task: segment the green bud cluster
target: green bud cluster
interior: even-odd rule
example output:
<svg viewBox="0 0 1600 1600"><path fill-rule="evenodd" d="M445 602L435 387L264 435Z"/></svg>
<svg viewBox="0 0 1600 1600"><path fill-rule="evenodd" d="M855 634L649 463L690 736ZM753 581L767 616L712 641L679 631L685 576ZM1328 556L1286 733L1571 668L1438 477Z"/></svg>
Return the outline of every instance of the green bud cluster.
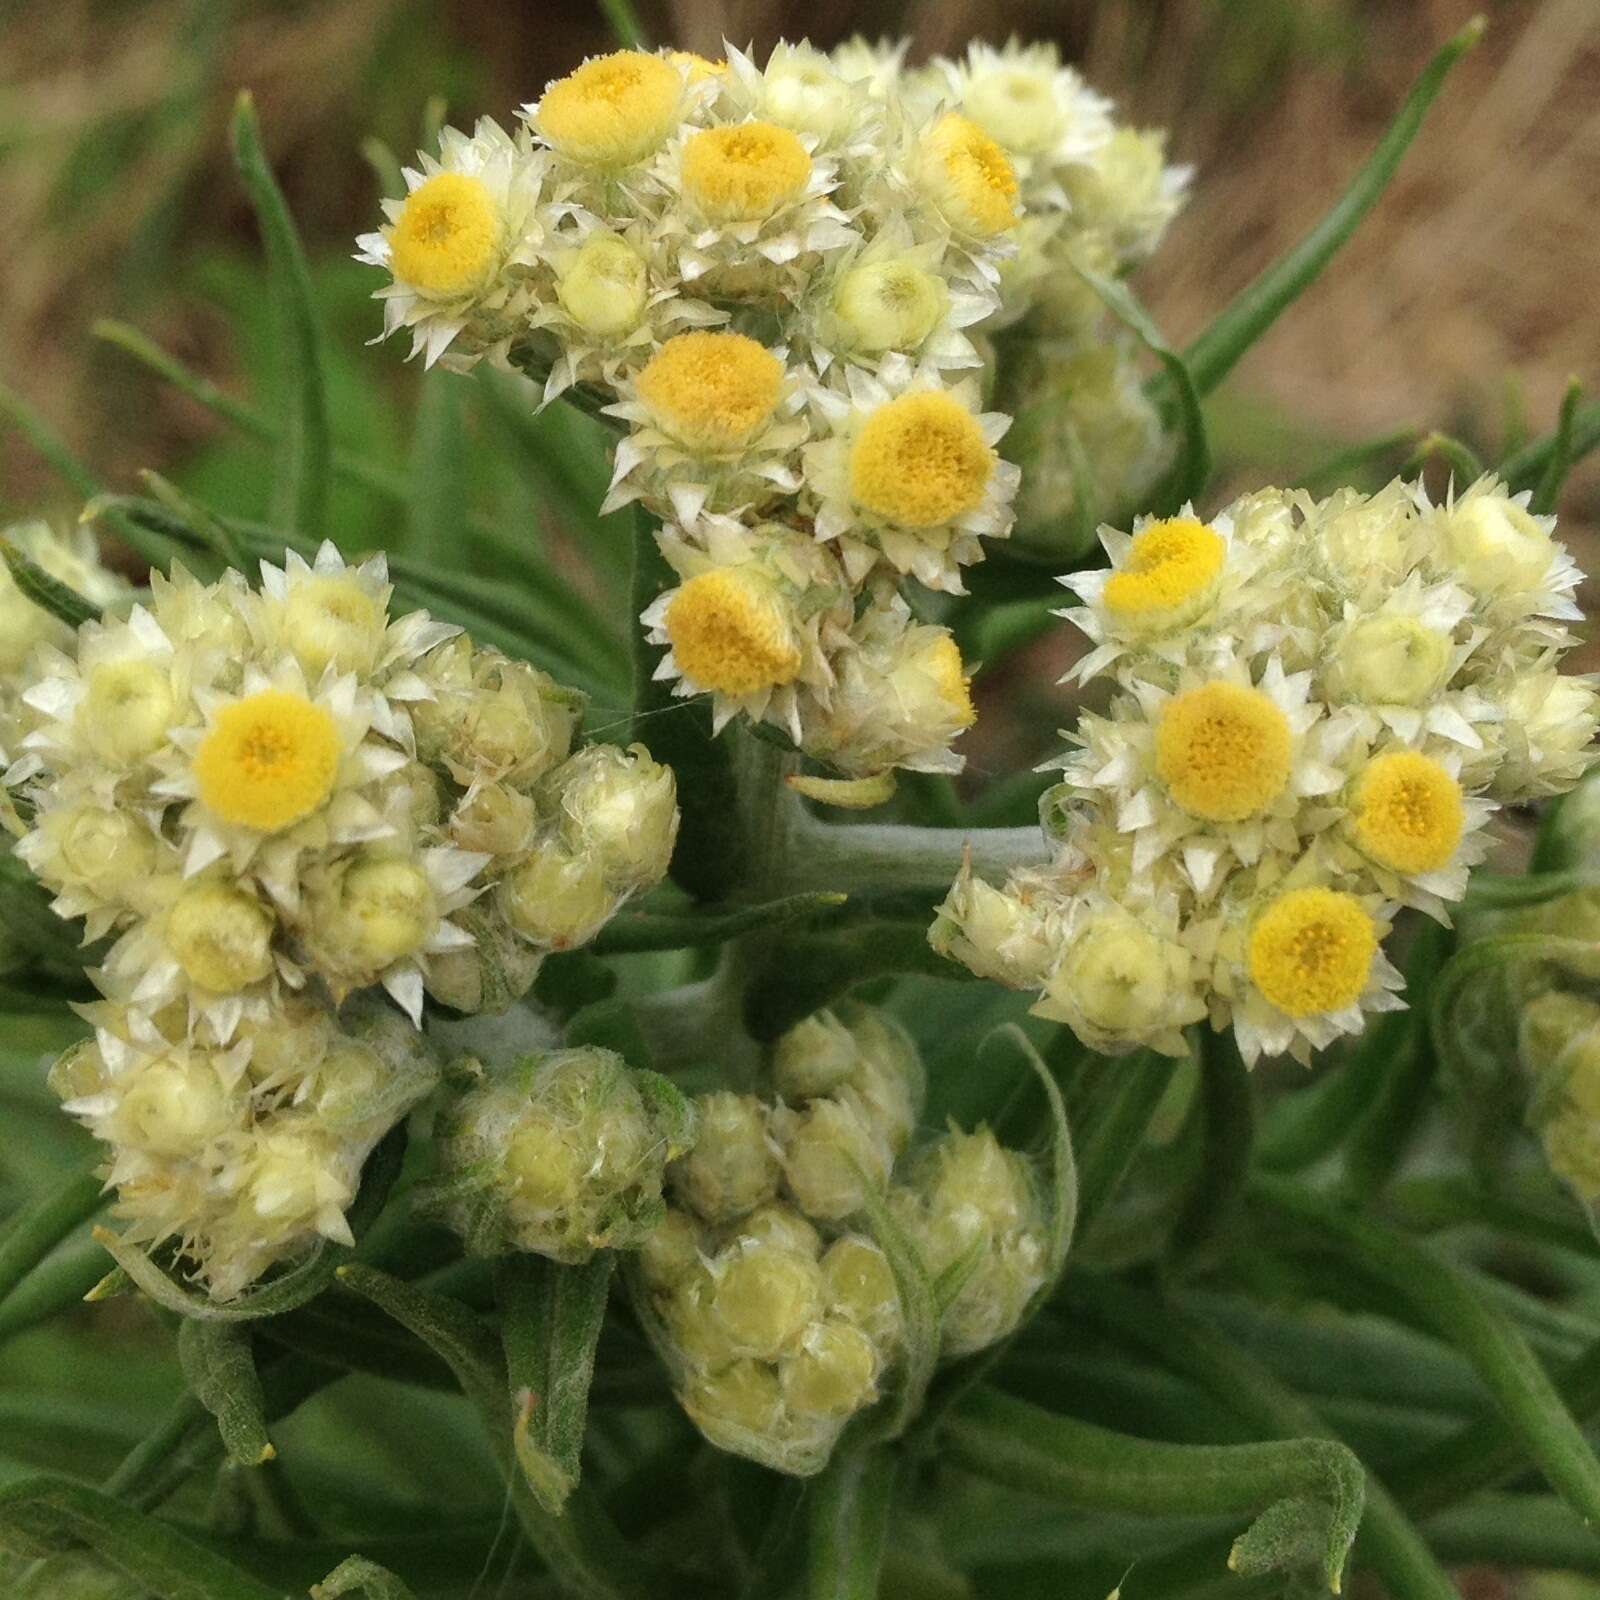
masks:
<svg viewBox="0 0 1600 1600"><path fill-rule="evenodd" d="M693 1141L694 1113L669 1082L655 1074L631 1069L619 1055L594 1046L529 1054L491 1070L469 1057L454 1072L470 1086L442 1113L437 1132L441 1175L424 1188L425 1199L478 1255L524 1250L566 1263L586 1261L599 1248L632 1249L646 1241L663 1217L662 1183L667 1163Z"/></svg>

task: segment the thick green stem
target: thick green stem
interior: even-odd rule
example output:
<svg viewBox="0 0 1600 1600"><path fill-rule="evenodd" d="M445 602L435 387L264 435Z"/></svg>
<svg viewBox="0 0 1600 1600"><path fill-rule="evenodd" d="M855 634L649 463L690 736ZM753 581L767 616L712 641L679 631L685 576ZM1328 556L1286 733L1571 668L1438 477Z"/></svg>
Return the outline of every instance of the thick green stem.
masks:
<svg viewBox="0 0 1600 1600"><path fill-rule="evenodd" d="M806 1600L877 1600L896 1471L896 1457L887 1445L841 1448L807 1495L807 1547Z"/></svg>

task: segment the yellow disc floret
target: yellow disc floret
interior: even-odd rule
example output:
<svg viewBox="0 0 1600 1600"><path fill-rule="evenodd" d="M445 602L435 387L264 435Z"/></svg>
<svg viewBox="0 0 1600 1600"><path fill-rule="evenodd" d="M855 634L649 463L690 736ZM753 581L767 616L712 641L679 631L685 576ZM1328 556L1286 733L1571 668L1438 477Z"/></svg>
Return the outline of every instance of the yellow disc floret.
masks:
<svg viewBox="0 0 1600 1600"><path fill-rule="evenodd" d="M549 86L533 117L539 134L563 156L583 164L614 168L632 164L655 151L677 124L686 80L682 68L663 57L634 51L623 51L588 60L568 76Z"/></svg>
<svg viewBox="0 0 1600 1600"><path fill-rule="evenodd" d="M422 183L408 195L393 228L390 241L395 278L424 295L441 298L469 295L485 288L498 270L502 239L500 210L485 183L471 175L442 171Z"/></svg>
<svg viewBox="0 0 1600 1600"><path fill-rule="evenodd" d="M982 502L997 456L985 441L979 420L948 392L931 390L900 396L877 409L862 426L848 459L852 499L886 521L905 528L932 528L971 511Z"/></svg>
<svg viewBox="0 0 1600 1600"><path fill-rule="evenodd" d="M1017 203L1018 183L1014 168L1002 147L971 119L954 112L941 116L922 138L923 173L934 198L949 223L979 238L990 238L1014 227L1018 219Z"/></svg>
<svg viewBox="0 0 1600 1600"><path fill-rule="evenodd" d="M1282 792L1289 778L1292 746L1291 730L1284 714L1262 691L1220 680L1178 694L1165 707L1156 730L1156 768L1174 801L1191 815L1211 821L1237 822L1261 812Z"/></svg>
<svg viewBox="0 0 1600 1600"><path fill-rule="evenodd" d="M947 713L951 722L962 728L970 727L976 719L976 711L971 697L970 682L957 643L949 633L941 633L923 653L922 664L932 678L935 690Z"/></svg>
<svg viewBox="0 0 1600 1600"><path fill-rule="evenodd" d="M333 787L340 755L338 730L331 714L300 694L269 688L223 707L194 755L194 771L202 804L227 822L273 833L306 818L326 801Z"/></svg>
<svg viewBox="0 0 1600 1600"><path fill-rule="evenodd" d="M1249 939L1248 962L1250 977L1267 1000L1292 1017L1301 1017L1338 1010L1356 1001L1366 985L1378 944L1375 923L1354 895L1318 887L1291 891L1274 900L1258 919Z"/></svg>
<svg viewBox="0 0 1600 1600"><path fill-rule="evenodd" d="M1381 865L1406 873L1424 873L1447 864L1460 840L1465 823L1461 786L1437 761L1411 750L1382 755L1367 764L1357 780L1352 807L1352 824L1361 849Z"/></svg>
<svg viewBox="0 0 1600 1600"><path fill-rule="evenodd" d="M681 587L666 609L665 627L680 669L692 683L724 694L742 696L790 683L800 671L801 657L784 607L766 584L731 567L714 569L691 579Z"/></svg>
<svg viewBox="0 0 1600 1600"><path fill-rule="evenodd" d="M682 193L704 216L720 222L757 221L769 217L804 191L812 171L811 156L794 132L770 123L756 121L704 130L691 136L683 146L681 169Z"/></svg>
<svg viewBox="0 0 1600 1600"><path fill-rule="evenodd" d="M1121 567L1106 582L1101 596L1106 609L1119 622L1132 627L1172 625L1188 620L1199 611L1211 594L1223 566L1226 547L1221 537L1211 528L1189 517L1152 522L1135 536Z"/></svg>
<svg viewBox="0 0 1600 1600"><path fill-rule="evenodd" d="M663 430L691 449L707 452L739 451L773 417L782 395L784 368L780 359L753 338L730 332L697 331L678 335L667 341L638 375L637 393Z"/></svg>

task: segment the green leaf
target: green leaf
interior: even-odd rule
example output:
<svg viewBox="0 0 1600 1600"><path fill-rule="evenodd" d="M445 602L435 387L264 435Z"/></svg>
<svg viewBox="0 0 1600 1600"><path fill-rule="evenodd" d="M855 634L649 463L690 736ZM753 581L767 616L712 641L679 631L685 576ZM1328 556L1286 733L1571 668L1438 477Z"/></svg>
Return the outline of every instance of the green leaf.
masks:
<svg viewBox="0 0 1600 1600"><path fill-rule="evenodd" d="M289 210L265 156L252 96L243 90L236 101L231 128L235 162L255 210L266 249L271 279L284 321L288 367L288 408L277 462L274 521L284 528L315 532L325 525L332 454L324 367L323 334L306 259Z"/></svg>
<svg viewBox="0 0 1600 1600"><path fill-rule="evenodd" d="M1260 1566L1275 1554L1292 1568L1310 1555L1336 1593L1361 1518L1366 1477L1356 1456L1335 1441L1313 1438L1230 1445L1177 1444L1133 1437L1050 1412L988 1388L969 1396L947 1424L944 1435L950 1457L960 1466L1013 1487L1083 1509L1158 1516L1271 1513L1265 1529L1257 1523L1234 1545L1234 1557ZM1310 1513L1310 1526L1296 1518L1297 1511Z"/></svg>
<svg viewBox="0 0 1600 1600"><path fill-rule="evenodd" d="M301 1262L229 1301L217 1302L191 1289L168 1272L141 1247L131 1244L109 1229L96 1228L93 1235L140 1289L161 1305L184 1316L214 1323L235 1323L277 1315L305 1304L327 1288L350 1253L349 1248L321 1239ZM377 1146L364 1171L361 1189L348 1215L355 1237L361 1238L386 1201L405 1155L405 1127L400 1123Z"/></svg>
<svg viewBox="0 0 1600 1600"><path fill-rule="evenodd" d="M1172 513L1202 493L1211 471L1211 455L1198 387L1185 358L1173 351L1148 313L1124 284L1074 264L1073 269L1112 312L1162 364L1182 430L1183 442L1179 457L1167 477L1149 495L1151 507L1159 516Z"/></svg>
<svg viewBox="0 0 1600 1600"><path fill-rule="evenodd" d="M243 544L236 530L201 503L184 494L158 473L147 470L141 473L141 478L156 499L202 538L213 555L226 566L243 569L247 559Z"/></svg>
<svg viewBox="0 0 1600 1600"><path fill-rule="evenodd" d="M18 590L23 597L74 629L101 616L100 608L51 575L29 558L8 538L0 538L0 552Z"/></svg>
<svg viewBox="0 0 1600 1600"><path fill-rule="evenodd" d="M56 474L72 487L81 498L87 499L99 490L100 484L92 472L76 458L61 438L24 399L7 385L0 384L0 413L15 426Z"/></svg>
<svg viewBox="0 0 1600 1600"><path fill-rule="evenodd" d="M570 1267L534 1256L510 1256L497 1263L496 1285L502 1315L501 1330L513 1408L515 1454L531 1488L545 1510L558 1515L578 1482L595 1353L609 1295L616 1256L604 1250L587 1263Z"/></svg>
<svg viewBox="0 0 1600 1600"><path fill-rule="evenodd" d="M39 1475L0 1487L0 1549L23 1557L43 1558L62 1552L89 1551L100 1564L164 1600L283 1600L282 1592L258 1582L254 1577L164 1523L145 1515L96 1490L64 1478Z"/></svg>
<svg viewBox="0 0 1600 1600"><path fill-rule="evenodd" d="M447 558L463 550L470 493L466 475L467 458L463 406L466 390L455 375L437 368L424 376L411 442L410 471L411 484L410 519L413 541L420 548L445 552Z"/></svg>
<svg viewBox="0 0 1600 1600"><path fill-rule="evenodd" d="M770 928L819 917L846 904L847 894L824 891L797 894L746 907L706 906L675 913L652 912L647 909L623 913L609 922L589 948L598 956L720 945L756 929Z"/></svg>
<svg viewBox="0 0 1600 1600"><path fill-rule="evenodd" d="M600 7L605 16L618 43L627 48L638 49L650 49L649 38L640 21L631 0L599 0Z"/></svg>
<svg viewBox="0 0 1600 1600"><path fill-rule="evenodd" d="M1537 487L1549 467L1558 447L1559 429L1555 432L1516 451L1500 464L1498 472L1513 492ZM1600 446L1600 402L1574 408L1566 446L1569 468Z"/></svg>
<svg viewBox="0 0 1600 1600"><path fill-rule="evenodd" d="M1582 384L1574 377L1565 391L1549 455L1530 502L1530 510L1539 514L1551 513L1556 510L1564 483L1573 463L1579 401L1582 395Z"/></svg>
<svg viewBox="0 0 1600 1600"><path fill-rule="evenodd" d="M329 1576L313 1586L310 1592L313 1600L334 1600L346 1596L363 1596L367 1600L415 1600L412 1590L391 1572L372 1561L360 1556L352 1556L340 1564Z"/></svg>
<svg viewBox="0 0 1600 1600"><path fill-rule="evenodd" d="M1079 1193L1078 1229L1082 1237L1108 1204L1142 1147L1152 1118L1166 1092L1177 1064L1173 1059L1146 1050L1117 1061L1105 1076L1110 1080L1104 1097L1093 1106L1093 1115L1080 1116L1076 1144Z"/></svg>
<svg viewBox="0 0 1600 1600"><path fill-rule="evenodd" d="M100 1175L84 1171L67 1180L55 1193L44 1197L19 1215L9 1219L0 1238L0 1306L63 1241L104 1206L109 1198Z"/></svg>
<svg viewBox="0 0 1600 1600"><path fill-rule="evenodd" d="M1315 280L1383 194L1452 68L1481 39L1487 23L1479 16L1467 24L1435 54L1416 82L1388 130L1339 199L1303 239L1244 288L1184 352L1186 366L1200 395L1209 394L1285 309Z"/></svg>
<svg viewBox="0 0 1600 1600"><path fill-rule="evenodd" d="M1418 475L1430 459L1437 455L1450 466L1453 482L1460 488L1477 481L1484 473L1483 464L1472 450L1458 438L1438 431L1431 431L1419 442L1409 459L1401 466L1400 475L1409 478Z"/></svg>
<svg viewBox="0 0 1600 1600"><path fill-rule="evenodd" d="M217 1420L219 1433L230 1459L240 1466L256 1468L277 1454L267 1434L264 1398L250 1334L233 1324L187 1318L179 1325L178 1354L187 1386Z"/></svg>

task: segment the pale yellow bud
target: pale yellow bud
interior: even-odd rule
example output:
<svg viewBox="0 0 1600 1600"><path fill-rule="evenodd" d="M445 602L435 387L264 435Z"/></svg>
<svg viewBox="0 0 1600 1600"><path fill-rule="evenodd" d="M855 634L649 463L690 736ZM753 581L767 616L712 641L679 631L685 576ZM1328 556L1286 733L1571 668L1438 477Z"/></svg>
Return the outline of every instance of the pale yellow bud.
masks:
<svg viewBox="0 0 1600 1600"><path fill-rule="evenodd" d="M532 846L538 822L536 808L532 798L502 783L489 783L470 791L452 813L449 824L450 841L460 849L497 855L513 855Z"/></svg>
<svg viewBox="0 0 1600 1600"><path fill-rule="evenodd" d="M962 110L1007 150L1021 154L1039 153L1059 141L1064 131L1063 116L1055 94L1055 72L1051 66L1018 63L997 66L972 76L962 100Z"/></svg>
<svg viewBox="0 0 1600 1600"><path fill-rule="evenodd" d="M948 312L949 292L944 280L911 260L891 258L862 264L843 273L834 291L833 310L845 347L867 354L915 350L930 336Z"/></svg>
<svg viewBox="0 0 1600 1600"><path fill-rule="evenodd" d="M112 766L131 766L154 753L167 741L175 710L175 701L168 668L154 661L131 659L101 663L91 668L86 675L86 691L76 713L76 727L96 755Z"/></svg>
<svg viewBox="0 0 1600 1600"><path fill-rule="evenodd" d="M590 941L617 908L618 896L607 884L602 863L592 855L573 855L556 842L541 845L501 882L496 903L507 921L522 937L558 951Z"/></svg>
<svg viewBox="0 0 1600 1600"><path fill-rule="evenodd" d="M859 1326L880 1349L888 1350L898 1341L902 1327L902 1314L895 1278L886 1255L876 1244L861 1236L847 1234L834 1241L821 1260L827 1308Z"/></svg>
<svg viewBox="0 0 1600 1600"><path fill-rule="evenodd" d="M1152 931L1129 914L1110 909L1085 920L1062 962L1049 979L1035 1014L1066 1022L1090 1048L1119 1053L1151 1041L1199 1017L1202 1008L1195 996L1188 950Z"/></svg>
<svg viewBox="0 0 1600 1600"><path fill-rule="evenodd" d="M975 1269L948 1310L941 1326L941 1349L946 1356L956 1356L982 1350L1004 1338L1017 1326L1045 1277L1043 1240L1036 1234L1024 1234L996 1242L979 1258Z"/></svg>
<svg viewBox="0 0 1600 1600"><path fill-rule="evenodd" d="M111 1124L119 1141L165 1157L198 1159L211 1141L240 1122L240 1109L226 1092L214 1066L203 1054L174 1053L144 1061L128 1077Z"/></svg>
<svg viewBox="0 0 1600 1600"><path fill-rule="evenodd" d="M1556 554L1556 544L1539 520L1504 494L1468 494L1443 516L1442 534L1445 550L1458 567L1462 581L1479 594L1491 596L1527 593L1539 589Z"/></svg>
<svg viewBox="0 0 1600 1600"><path fill-rule="evenodd" d="M48 812L38 823L46 843L55 849L45 864L47 872L72 888L81 888L102 899L116 899L126 887L135 887L152 873L156 864L156 842L145 822L138 815L82 803Z"/></svg>
<svg viewBox="0 0 1600 1600"><path fill-rule="evenodd" d="M687 1212L668 1207L661 1219L644 1240L639 1251L640 1264L646 1280L654 1289L666 1289L689 1277L701 1260L701 1239L699 1226Z"/></svg>
<svg viewBox="0 0 1600 1600"><path fill-rule="evenodd" d="M1554 1067L1573 1040L1586 1034L1600 1022L1600 1006L1588 999L1562 990L1551 990L1536 997L1523 1006L1518 1021L1518 1054L1524 1070L1538 1078Z"/></svg>
<svg viewBox="0 0 1600 1600"><path fill-rule="evenodd" d="M353 1174L342 1173L336 1156L323 1133L311 1122L280 1120L259 1132L249 1186L250 1203L256 1215L284 1226L293 1223L310 1226L327 1207L342 1210L354 1196Z"/></svg>
<svg viewBox="0 0 1600 1600"><path fill-rule="evenodd" d="M608 882L618 890L634 890L656 883L666 874L679 826L675 782L671 769L654 761L643 745L632 745L625 751L609 745L593 745L573 756L553 778L561 787L562 837L574 853L597 858Z"/></svg>
<svg viewBox="0 0 1600 1600"><path fill-rule="evenodd" d="M292 994L281 999L274 1007L269 1021L261 1024L245 1023L242 1030L250 1042L248 1069L251 1080L260 1085L282 1085L304 1079L317 1071L336 1033L331 1013L322 1005Z"/></svg>
<svg viewBox="0 0 1600 1600"><path fill-rule="evenodd" d="M761 104L762 113L768 120L799 133L813 135L826 142L844 132L858 113L859 103L856 88L844 81L824 56L803 46L789 47L783 55L775 53L764 74Z"/></svg>
<svg viewBox="0 0 1600 1600"><path fill-rule="evenodd" d="M312 1103L320 1120L328 1127L336 1129L358 1124L373 1114L373 1107L387 1076L386 1065L376 1050L358 1041L341 1038L328 1049L317 1071L318 1087Z"/></svg>
<svg viewBox="0 0 1600 1600"><path fill-rule="evenodd" d="M1336 702L1376 704L1418 705L1432 697L1445 684L1451 673L1452 642L1447 634L1411 616L1377 616L1358 623L1342 635L1324 667L1323 677L1327 695Z"/></svg>
<svg viewBox="0 0 1600 1600"><path fill-rule="evenodd" d="M435 892L424 870L413 861L396 858L370 858L357 862L313 897L309 906L309 941L330 970L349 976L377 974L395 962L419 953L438 927L439 913Z"/></svg>
<svg viewBox="0 0 1600 1600"><path fill-rule="evenodd" d="M514 1190L516 1203L530 1212L554 1212L569 1204L580 1193L596 1152L582 1147L570 1137L567 1128L531 1113L517 1124L501 1157L503 1178Z"/></svg>
<svg viewBox="0 0 1600 1600"><path fill-rule="evenodd" d="M631 333L642 321L649 294L647 262L628 241L612 233L598 232L591 234L562 273L557 288L558 301L571 319L590 336L612 340Z"/></svg>
<svg viewBox="0 0 1600 1600"><path fill-rule="evenodd" d="M691 1374L681 1400L690 1417L715 1441L720 1430L767 1436L779 1430L783 1409L778 1377L770 1367L756 1360L740 1359L718 1368L715 1372Z"/></svg>
<svg viewBox="0 0 1600 1600"><path fill-rule="evenodd" d="M878 1356L872 1341L856 1326L845 1320L823 1320L812 1325L803 1336L799 1348L785 1359L779 1372L784 1400L793 1411L802 1415L842 1418L862 1408L875 1397Z"/></svg>
<svg viewBox="0 0 1600 1600"><path fill-rule="evenodd" d="M810 1216L836 1221L854 1214L862 1206L864 1185L880 1186L887 1178L891 1160L890 1148L874 1130L859 1100L848 1089L840 1097L811 1100L802 1111L782 1110L775 1116L787 1189L797 1205Z"/></svg>
<svg viewBox="0 0 1600 1600"><path fill-rule="evenodd" d="M310 682L316 683L328 669L338 674L370 674L380 655L387 626L387 612L381 596L369 592L356 577L346 574L313 573L296 578L274 610L280 639L296 658Z"/></svg>
<svg viewBox="0 0 1600 1600"><path fill-rule="evenodd" d="M476 903L453 913L452 920L472 936L472 946L430 955L426 983L428 993L440 1003L465 1014L501 1015L526 995L538 977L545 953L527 943L492 905L486 910Z"/></svg>
<svg viewBox="0 0 1600 1600"><path fill-rule="evenodd" d="M894 1155L904 1149L916 1127L925 1095L925 1074L914 1043L902 1027L886 1014L855 1005L848 1010L848 1023L859 1049L859 1063L850 1087L870 1126Z"/></svg>
<svg viewBox="0 0 1600 1600"><path fill-rule="evenodd" d="M166 944L192 983L200 988L219 994L232 993L268 976L273 969L271 942L275 927L274 919L249 892L228 884L208 881L187 888L168 913L165 930Z"/></svg>
<svg viewBox="0 0 1600 1600"><path fill-rule="evenodd" d="M101 1093L108 1083L108 1070L96 1042L90 1038L71 1046L52 1063L47 1076L48 1087L61 1101L77 1100Z"/></svg>
<svg viewBox="0 0 1600 1600"><path fill-rule="evenodd" d="M830 1011L820 1011L800 1022L779 1038L774 1048L772 1067L774 1085L785 1100L798 1101L828 1094L849 1081L859 1065L859 1046L849 1029Z"/></svg>
<svg viewBox="0 0 1600 1600"><path fill-rule="evenodd" d="M792 1207L781 1202L772 1202L761 1206L738 1223L738 1230L741 1238L754 1240L761 1244L816 1258L821 1253L821 1239L817 1230L806 1217Z"/></svg>
<svg viewBox="0 0 1600 1600"><path fill-rule="evenodd" d="M822 1280L817 1262L808 1255L752 1241L748 1247L738 1246L716 1262L710 1312L729 1342L731 1352L769 1361L795 1347L806 1328L821 1312Z"/></svg>
<svg viewBox="0 0 1600 1600"><path fill-rule="evenodd" d="M732 1222L775 1196L780 1172L770 1141L766 1108L754 1097L721 1090L696 1097L697 1131L693 1149L670 1168L674 1192L704 1220L715 1223Z"/></svg>
<svg viewBox="0 0 1600 1600"><path fill-rule="evenodd" d="M1057 954L1038 899L1009 885L1002 890L963 870L946 897L929 932L929 943L936 951L967 966L976 975L1019 989L1040 988Z"/></svg>

